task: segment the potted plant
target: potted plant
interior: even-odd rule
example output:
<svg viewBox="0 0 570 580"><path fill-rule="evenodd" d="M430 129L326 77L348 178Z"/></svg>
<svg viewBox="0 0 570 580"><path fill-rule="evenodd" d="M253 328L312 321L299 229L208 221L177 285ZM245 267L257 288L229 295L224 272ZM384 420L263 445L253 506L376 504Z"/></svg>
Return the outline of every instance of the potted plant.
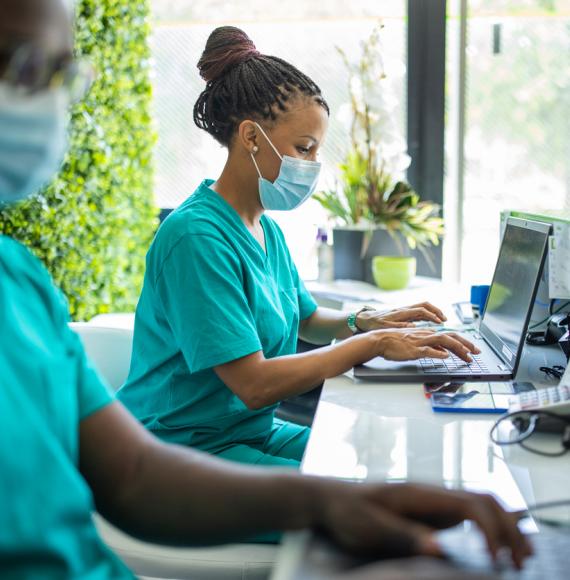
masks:
<svg viewBox="0 0 570 580"><path fill-rule="evenodd" d="M363 44L362 56L357 64L351 64L345 53L338 49L349 71L349 86L350 102L340 108L339 115L348 123L350 132L350 146L344 161L340 166L340 175L335 188L316 194L315 198L328 212L335 225L333 236L335 256L335 277L373 280L372 258L380 254L391 259L375 260L375 271L399 269L404 283L415 268L415 259L411 255L411 250L419 249L433 269L433 260L429 253L430 247L438 244L444 232L443 221L439 214L440 206L429 201L421 201L419 196L402 177L411 160L406 153L406 144L398 130L394 113L397 103L387 83L380 41L381 24ZM382 285L381 276L375 275L375 279ZM400 282L387 286L403 286Z"/></svg>

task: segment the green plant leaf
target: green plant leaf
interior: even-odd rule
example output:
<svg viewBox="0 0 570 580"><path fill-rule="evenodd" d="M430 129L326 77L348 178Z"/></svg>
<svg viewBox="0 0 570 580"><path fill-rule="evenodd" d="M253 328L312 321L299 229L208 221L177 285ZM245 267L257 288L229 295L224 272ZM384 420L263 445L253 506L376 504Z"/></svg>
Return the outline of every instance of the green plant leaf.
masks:
<svg viewBox="0 0 570 580"><path fill-rule="evenodd" d="M439 216L440 206L429 201L422 201L419 194L404 180L394 182L393 177L386 172L384 160L378 157L379 146L371 141L373 122L379 122L379 115L382 111L372 109L371 103L358 103L356 94L349 87L353 117L351 135L351 146L343 163L339 165L340 176L337 188L314 197L333 218L343 224L369 228L381 227L400 240L404 239L411 248L423 249L437 244L444 233L443 221ZM380 50L381 25L374 29L369 38L363 43L361 58L356 64L351 63L343 49L337 48L349 73L350 82L356 79L364 86L369 83L371 71L381 71L377 81L384 77L384 67Z"/></svg>

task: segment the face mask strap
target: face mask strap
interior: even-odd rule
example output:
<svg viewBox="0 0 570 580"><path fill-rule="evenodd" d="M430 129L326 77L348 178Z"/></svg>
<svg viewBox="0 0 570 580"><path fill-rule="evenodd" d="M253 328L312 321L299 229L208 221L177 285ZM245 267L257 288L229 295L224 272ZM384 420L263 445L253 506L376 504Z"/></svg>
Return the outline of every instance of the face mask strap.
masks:
<svg viewBox="0 0 570 580"><path fill-rule="evenodd" d="M259 168L254 156L253 153L250 153L250 155L257 171L260 178L262 178L262 175Z"/></svg>
<svg viewBox="0 0 570 580"><path fill-rule="evenodd" d="M265 132L261 126L256 122L254 122L268 142L280 160L283 160L283 158Z"/></svg>

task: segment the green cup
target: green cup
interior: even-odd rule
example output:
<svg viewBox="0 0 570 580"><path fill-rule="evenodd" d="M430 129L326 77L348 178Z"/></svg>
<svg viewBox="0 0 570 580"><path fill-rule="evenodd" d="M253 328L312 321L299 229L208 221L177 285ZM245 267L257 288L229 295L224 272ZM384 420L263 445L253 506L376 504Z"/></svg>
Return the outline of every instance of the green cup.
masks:
<svg viewBox="0 0 570 580"><path fill-rule="evenodd" d="M416 271L416 257L386 256L375 256L372 260L372 271L375 282L378 287L385 290L398 290L406 288L415 275Z"/></svg>

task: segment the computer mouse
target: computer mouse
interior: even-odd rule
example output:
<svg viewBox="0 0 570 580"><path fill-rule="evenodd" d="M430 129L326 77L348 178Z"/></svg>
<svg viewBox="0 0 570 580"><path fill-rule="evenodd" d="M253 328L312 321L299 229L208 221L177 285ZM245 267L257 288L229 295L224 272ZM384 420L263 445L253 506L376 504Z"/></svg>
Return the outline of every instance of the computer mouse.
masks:
<svg viewBox="0 0 570 580"><path fill-rule="evenodd" d="M568 330L568 326L570 317L568 313L562 313L556 314L550 317L545 334L545 340L546 344L554 344L560 340Z"/></svg>
<svg viewBox="0 0 570 580"><path fill-rule="evenodd" d="M548 321L547 326L545 331L535 331L527 333L526 342L529 344L538 346L555 344L561 340L563 336L567 333L570 321L570 315L567 313L553 314Z"/></svg>

